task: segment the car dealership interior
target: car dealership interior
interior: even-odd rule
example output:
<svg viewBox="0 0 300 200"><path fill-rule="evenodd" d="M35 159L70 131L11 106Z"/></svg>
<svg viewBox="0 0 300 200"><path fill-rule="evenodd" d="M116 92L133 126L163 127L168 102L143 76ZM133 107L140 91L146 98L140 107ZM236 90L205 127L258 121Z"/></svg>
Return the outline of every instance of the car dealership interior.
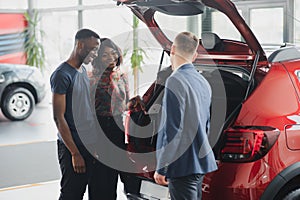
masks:
<svg viewBox="0 0 300 200"><path fill-rule="evenodd" d="M74 34L78 29L87 27L97 32L102 37L108 37L114 39L124 52L130 52L132 48L133 29L132 31L133 20L131 10L122 4L118 6L115 0L68 0L62 1L58 0L46 1L30 0L26 1L12 0L8 1L0 0L0 14L21 14L35 10L38 12L38 22L37 27L42 33L37 32L38 36L38 40L42 43L45 54L45 65L44 69L46 73L51 73L58 65L62 60L66 59L72 49ZM300 45L300 2L296 0L233 0L236 7L256 36L267 54L284 45ZM160 22L160 26L168 30L171 38L180 31L187 30L199 35L203 31L212 31L217 33L225 39L233 39L240 36L227 27L226 23L223 23L224 17L213 12L209 14L185 17L181 16L175 18L178 22L172 23L174 18L167 17L163 14L157 14L157 18L163 18ZM149 49L149 56L145 60L144 64L155 63L159 63L157 52L153 53L153 47L157 51L160 47L153 38L144 23L140 22L137 28L139 31L138 37L140 47ZM124 58L124 66L128 67L130 60L129 53ZM0 27L1 33L7 33ZM140 77L141 81L144 77Z"/></svg>
<svg viewBox="0 0 300 200"><path fill-rule="evenodd" d="M52 116L52 101L50 85L50 75L63 61L67 60L74 46L74 38L78 29L89 28L99 34L101 38L111 38L121 49L124 58L122 68L128 74L130 91L130 97L138 95L142 96L156 78L158 70L170 65L169 57L157 40L153 37L154 33L150 31L146 24L133 15L131 9L124 4L115 0L29 0L25 1L15 0L0 0L0 63L25 64L29 56L25 57L25 49L23 45L29 37L19 38L27 28L34 26L34 35L39 54L43 51L43 61L31 64L40 70L45 83L47 92L43 100L34 110L31 116L23 121L9 121L0 111L0 156L5 162L0 163L0 179L5 180L0 186L0 199L19 199L28 200L43 199L48 200L57 198L59 194L59 181L60 175L56 152L56 128ZM232 0L240 14L256 37L267 57L273 52L283 47L300 46L300 0ZM192 16L173 16L157 11L154 16L167 38L173 40L177 33L184 31L192 32L201 38L201 32L215 32L222 39L244 42L245 40L233 27L228 18L222 13L207 9L204 14ZM137 46L142 50L143 59L137 71L132 66L132 54ZM118 200L126 199L123 190L123 185L118 184ZM26 165L28 155L36 161ZM172 2L189 1L202 1L200 0L171 0ZM88 71L92 71L92 65L86 65ZM24 156L18 161L20 155ZM10 164L15 165L10 169ZM33 171L26 175L27 171ZM297 74L299 80L300 74Z"/></svg>
<svg viewBox="0 0 300 200"><path fill-rule="evenodd" d="M56 65L59 61L67 56L72 47L72 39L76 30L83 27L88 27L94 30L104 37L115 37L131 31L132 24L131 13L127 7L121 5L117 6L115 0L71 0L61 1L57 0L49 1L39 1L35 0L21 1L16 0L6 1L2 0L0 3L0 13L24 13L33 9L38 11L39 15L39 27L45 34L40 38L44 46L46 54L46 62L49 68ZM251 28L261 43L265 45L280 45L285 43L296 44L300 44L300 23L299 2L295 0L235 0L234 2L240 13ZM198 17L186 17L181 19L181 23L172 24L171 21L166 21L166 27L172 31L177 31L183 29L189 30L197 34L203 29L210 28L201 24L201 20L204 16ZM221 24L213 24L217 29L225 31ZM145 28L141 22L139 29ZM221 17L212 15L212 17ZM231 33L226 34L231 36ZM126 47L127 44L122 44Z"/></svg>

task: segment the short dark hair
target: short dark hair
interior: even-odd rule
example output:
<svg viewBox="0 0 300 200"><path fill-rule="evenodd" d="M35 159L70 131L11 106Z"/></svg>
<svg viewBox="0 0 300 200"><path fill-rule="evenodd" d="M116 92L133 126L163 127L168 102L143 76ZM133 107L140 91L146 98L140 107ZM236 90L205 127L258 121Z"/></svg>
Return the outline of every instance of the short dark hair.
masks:
<svg viewBox="0 0 300 200"><path fill-rule="evenodd" d="M92 37L96 37L94 38L100 39L100 36L95 32L89 29L81 29L76 33L75 38L75 40L86 39Z"/></svg>

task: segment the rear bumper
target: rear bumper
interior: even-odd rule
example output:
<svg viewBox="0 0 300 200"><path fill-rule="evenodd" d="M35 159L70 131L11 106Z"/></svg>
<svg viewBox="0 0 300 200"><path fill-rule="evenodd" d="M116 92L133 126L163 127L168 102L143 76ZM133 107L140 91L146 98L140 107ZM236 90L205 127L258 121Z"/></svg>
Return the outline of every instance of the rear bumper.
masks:
<svg viewBox="0 0 300 200"><path fill-rule="evenodd" d="M223 163L219 164L217 171L207 174L204 178L202 186L202 199L207 200L222 200L226 199L235 200L256 200L261 198L264 192L273 179L275 174L268 164L263 161L265 160L261 159L255 162L247 163ZM128 197L128 199L137 200L151 199L152 198L147 198L158 193L157 187L152 190L147 188L145 189L147 196L136 196L132 195ZM143 194L143 191L140 192Z"/></svg>
<svg viewBox="0 0 300 200"><path fill-rule="evenodd" d="M237 200L255 200L260 199L264 191L272 179L274 174L268 165L261 159L257 161L250 163L223 163L219 165L219 169L215 172L207 174L203 181L202 189L203 199L208 200L222 200L226 199Z"/></svg>

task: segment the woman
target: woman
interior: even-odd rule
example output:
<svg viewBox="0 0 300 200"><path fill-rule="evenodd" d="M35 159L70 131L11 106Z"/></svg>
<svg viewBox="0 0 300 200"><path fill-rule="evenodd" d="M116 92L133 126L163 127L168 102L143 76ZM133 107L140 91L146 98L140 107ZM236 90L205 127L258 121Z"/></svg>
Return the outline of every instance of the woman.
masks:
<svg viewBox="0 0 300 200"><path fill-rule="evenodd" d="M129 99L129 93L128 80L126 74L122 73L119 66L122 64L122 54L120 49L112 40L105 38L101 40L101 44L98 53L98 57L93 62L93 70L91 80L92 90L91 94L95 94L95 109L98 121L107 138L119 148L126 150L124 129L122 119L122 115L126 108L126 105ZM111 167L104 165L100 165L100 173L101 177L98 177L103 181L103 186L99 189L103 190L103 195L100 199L111 200L116 199L116 193L118 174L120 174L121 179L124 184L125 192L137 194L139 191L139 181L135 178L126 173L121 172ZM114 158L112 150L106 149L105 154L110 156L113 160Z"/></svg>
<svg viewBox="0 0 300 200"><path fill-rule="evenodd" d="M122 62L122 57L121 53L120 48L115 45L110 39L105 38L101 40L101 45L98 52L98 56L93 62L93 69L91 81L92 81L92 94L95 94L95 109L97 117L101 127L104 131L107 137L116 145L121 148L125 149L125 136L123 130L122 115L126 108L126 105L129 99L129 91L128 82L126 74L122 73L120 69L120 66ZM108 131L104 130L109 127Z"/></svg>

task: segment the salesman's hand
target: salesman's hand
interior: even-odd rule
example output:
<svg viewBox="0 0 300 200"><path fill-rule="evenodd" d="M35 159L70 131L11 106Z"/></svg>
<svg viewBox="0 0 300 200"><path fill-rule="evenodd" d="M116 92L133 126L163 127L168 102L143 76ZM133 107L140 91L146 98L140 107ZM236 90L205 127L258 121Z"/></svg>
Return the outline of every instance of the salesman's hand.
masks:
<svg viewBox="0 0 300 200"><path fill-rule="evenodd" d="M155 182L160 185L168 185L168 182L166 181L166 177L156 172L155 171L154 178Z"/></svg>
<svg viewBox="0 0 300 200"><path fill-rule="evenodd" d="M77 173L85 173L86 171L85 161L84 160L80 153L75 153L77 154L72 155L72 162L73 168L76 174Z"/></svg>

